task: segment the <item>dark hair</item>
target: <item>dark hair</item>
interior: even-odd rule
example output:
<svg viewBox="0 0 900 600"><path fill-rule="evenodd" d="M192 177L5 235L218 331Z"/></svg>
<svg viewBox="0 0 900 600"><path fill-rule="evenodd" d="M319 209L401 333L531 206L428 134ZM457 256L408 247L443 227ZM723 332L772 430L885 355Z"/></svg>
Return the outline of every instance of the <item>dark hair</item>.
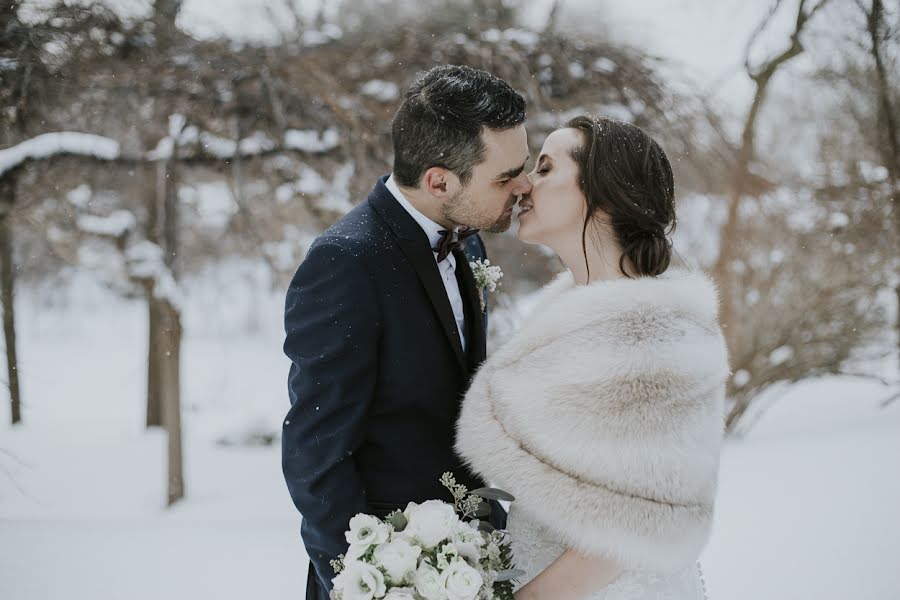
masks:
<svg viewBox="0 0 900 600"><path fill-rule="evenodd" d="M667 236L674 230L676 223L674 195L674 179L671 166L662 148L642 129L632 124L603 117L579 116L569 121L565 127L580 130L585 143L573 151L572 156L579 168L579 183L587 202L587 213L582 234L582 243L586 261L586 235L588 226L596 212L600 210L609 216L612 229L623 252L619 260L619 269L624 275L629 276L624 267L625 257L630 260L637 276L656 276L666 271L671 261L672 245Z"/></svg>
<svg viewBox="0 0 900 600"><path fill-rule="evenodd" d="M435 166L446 168L458 176L464 186L468 183L474 167L484 159L485 147L482 137L482 127L499 130L512 128L525 122L525 100L507 82L487 72L463 66L443 65L431 69L410 87L392 122L392 138L394 154L393 174L399 185L406 187L417 187L426 170Z"/></svg>

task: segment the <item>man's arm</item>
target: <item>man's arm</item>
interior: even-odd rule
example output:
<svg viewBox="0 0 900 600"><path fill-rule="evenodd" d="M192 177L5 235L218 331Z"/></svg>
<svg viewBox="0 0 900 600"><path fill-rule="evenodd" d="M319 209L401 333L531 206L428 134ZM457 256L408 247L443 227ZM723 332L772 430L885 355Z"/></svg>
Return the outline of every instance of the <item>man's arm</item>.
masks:
<svg viewBox="0 0 900 600"><path fill-rule="evenodd" d="M352 456L363 442L368 409L374 395L378 360L380 313L372 277L355 253L328 240L315 243L292 280L286 298L284 351L291 360L288 385L291 407L283 423L282 442L282 466L288 489L297 508L304 518L303 537L309 555L320 577L330 589L333 572L329 562L348 549L344 534L351 516L366 511L366 498L363 483Z"/></svg>

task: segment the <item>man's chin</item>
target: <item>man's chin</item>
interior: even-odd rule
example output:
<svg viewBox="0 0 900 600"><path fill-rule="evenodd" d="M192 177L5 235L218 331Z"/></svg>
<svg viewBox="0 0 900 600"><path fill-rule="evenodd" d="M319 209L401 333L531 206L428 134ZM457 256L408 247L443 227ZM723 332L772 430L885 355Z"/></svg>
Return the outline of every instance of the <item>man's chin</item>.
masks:
<svg viewBox="0 0 900 600"><path fill-rule="evenodd" d="M489 226L481 228L480 230L485 232L492 233L501 233L506 232L510 228L512 221L512 215L504 216L499 219Z"/></svg>

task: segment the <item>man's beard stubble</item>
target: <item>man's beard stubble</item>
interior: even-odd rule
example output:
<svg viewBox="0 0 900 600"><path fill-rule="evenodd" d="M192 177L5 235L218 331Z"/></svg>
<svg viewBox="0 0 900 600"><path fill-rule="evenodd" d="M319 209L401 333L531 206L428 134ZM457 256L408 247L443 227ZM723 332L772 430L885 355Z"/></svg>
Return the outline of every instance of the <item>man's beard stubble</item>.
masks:
<svg viewBox="0 0 900 600"><path fill-rule="evenodd" d="M461 189L442 206L442 217L453 223L455 227L464 226L490 233L503 233L511 227L512 214L501 213L499 217L493 219L489 216L481 214L477 209L477 205L465 190Z"/></svg>

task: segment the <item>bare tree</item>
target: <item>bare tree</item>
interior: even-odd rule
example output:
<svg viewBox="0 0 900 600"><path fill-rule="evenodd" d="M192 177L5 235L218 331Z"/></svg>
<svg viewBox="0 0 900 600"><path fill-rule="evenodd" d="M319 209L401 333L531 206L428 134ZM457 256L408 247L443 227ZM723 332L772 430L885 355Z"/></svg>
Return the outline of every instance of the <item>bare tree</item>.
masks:
<svg viewBox="0 0 900 600"><path fill-rule="evenodd" d="M733 266L738 256L747 249L748 240L744 226L744 219L741 209L742 203L751 196L759 193L758 178L748 168L756 156L755 148L759 115L767 97L772 79L781 67L803 52L801 37L811 19L830 0L823 0L810 7L808 0L800 0L789 45L784 51L756 66L751 65L751 50L758 37L766 28L781 5L781 0L776 0L769 11L749 39L745 53L745 70L755 86L754 95L744 123L740 142L733 165L731 187L728 197L726 217L720 231L720 250L716 261L712 267L712 274L719 284L721 291L721 320L729 350L732 359L748 347L750 340L743 335L738 325L741 288L739 281L733 272ZM742 396L734 404L727 418L727 425L730 429L745 411L752 396ZM736 390L733 380L729 386L730 396L735 397Z"/></svg>
<svg viewBox="0 0 900 600"><path fill-rule="evenodd" d="M14 292L15 280L15 267L13 259L12 228L10 224L11 207L14 206L16 182L14 175L0 178L0 301L3 311L3 326L6 350L8 385L11 404L11 424L21 423L21 392L19 379L15 319L15 296Z"/></svg>
<svg viewBox="0 0 900 600"><path fill-rule="evenodd" d="M893 101L892 91L883 54L883 44L897 33L889 30L885 22L885 10L882 0L873 0L870 8L866 9L862 2L858 0L857 4L865 14L870 43L871 57L875 67L877 86L879 129L883 132L881 141L878 145L883 162L887 169L892 190L893 219L897 234L900 236L900 184L900 131L898 131L898 113ZM896 324L898 343L898 360L900 360L900 280L895 287L897 306ZM900 246L895 251L895 256L900 256Z"/></svg>

